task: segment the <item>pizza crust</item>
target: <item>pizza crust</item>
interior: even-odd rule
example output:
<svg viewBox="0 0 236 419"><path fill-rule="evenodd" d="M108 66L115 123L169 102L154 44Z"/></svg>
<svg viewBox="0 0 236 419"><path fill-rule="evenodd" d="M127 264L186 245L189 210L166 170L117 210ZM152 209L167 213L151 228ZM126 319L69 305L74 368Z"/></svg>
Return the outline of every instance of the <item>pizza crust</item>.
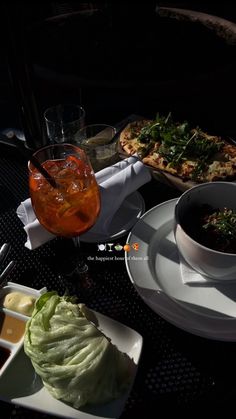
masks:
<svg viewBox="0 0 236 419"><path fill-rule="evenodd" d="M128 155L132 155L136 153L141 146L139 142L138 143L137 138L142 128L151 122L153 122L152 120L148 120L144 119L145 120L140 120L134 121L128 124L121 133L120 136L119 141L122 148Z"/></svg>

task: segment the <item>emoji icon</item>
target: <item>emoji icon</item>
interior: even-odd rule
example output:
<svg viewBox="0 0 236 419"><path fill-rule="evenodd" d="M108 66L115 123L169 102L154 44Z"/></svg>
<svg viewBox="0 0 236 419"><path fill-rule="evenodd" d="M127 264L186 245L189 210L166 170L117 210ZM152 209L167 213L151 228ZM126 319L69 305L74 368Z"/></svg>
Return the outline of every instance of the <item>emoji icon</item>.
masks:
<svg viewBox="0 0 236 419"><path fill-rule="evenodd" d="M116 251L120 251L124 248L119 244L118 244L114 246L114 247Z"/></svg>
<svg viewBox="0 0 236 419"><path fill-rule="evenodd" d="M106 245L104 244L98 244L98 250L101 251L105 251L106 249Z"/></svg>
<svg viewBox="0 0 236 419"><path fill-rule="evenodd" d="M135 251L138 251L139 249L139 244L138 243L134 243L133 242L132 247Z"/></svg>
<svg viewBox="0 0 236 419"><path fill-rule="evenodd" d="M130 250L131 249L129 244L127 244L129 243L125 244L123 248L125 250L123 251L129 252Z"/></svg>
<svg viewBox="0 0 236 419"><path fill-rule="evenodd" d="M115 243L107 243L107 245L109 248L108 252L109 250L111 253L112 249L111 249L114 244Z"/></svg>

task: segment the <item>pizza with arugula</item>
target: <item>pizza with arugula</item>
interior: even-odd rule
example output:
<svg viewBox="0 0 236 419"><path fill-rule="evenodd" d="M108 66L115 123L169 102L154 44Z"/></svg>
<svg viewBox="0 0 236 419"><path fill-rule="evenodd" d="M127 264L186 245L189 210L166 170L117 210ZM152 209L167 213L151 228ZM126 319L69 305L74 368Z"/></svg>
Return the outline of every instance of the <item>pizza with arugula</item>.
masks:
<svg viewBox="0 0 236 419"><path fill-rule="evenodd" d="M157 170L160 170L178 177L185 181L190 180L197 183L220 180L232 180L236 179L236 146L227 142L220 137L207 134L198 127L194 128L190 127L189 123L185 121L181 123L173 121L171 114L166 117L157 115L156 120L149 120L145 119L132 122L127 125L121 133L119 141L122 149L129 155L137 153L141 160L146 164Z"/></svg>

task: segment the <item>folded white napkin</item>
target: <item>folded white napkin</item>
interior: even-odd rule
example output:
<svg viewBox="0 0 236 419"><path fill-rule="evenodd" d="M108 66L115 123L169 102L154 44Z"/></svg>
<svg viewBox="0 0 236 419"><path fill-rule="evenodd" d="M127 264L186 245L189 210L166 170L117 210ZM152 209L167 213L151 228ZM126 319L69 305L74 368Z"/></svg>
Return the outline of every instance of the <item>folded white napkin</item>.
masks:
<svg viewBox="0 0 236 419"><path fill-rule="evenodd" d="M19 205L16 211L18 216L24 225L24 229L27 235L27 240L25 245L28 249L32 250L36 248L50 240L54 238L55 236L44 228L39 222L35 214L31 204L31 200L32 199L28 198Z"/></svg>
<svg viewBox="0 0 236 419"><path fill-rule="evenodd" d="M95 174L98 183L100 187L101 201L101 209L100 214L96 223L88 232L103 234L109 236L109 227L111 226L113 217L120 207L125 198L151 179L151 175L149 169L140 161L135 157L132 156L100 171ZM21 203L17 209L17 214L24 225L24 229L27 235L27 239L25 246L31 250L36 248L54 238L55 236L47 231L39 222L36 217L32 207L30 197L28 199Z"/></svg>
<svg viewBox="0 0 236 419"><path fill-rule="evenodd" d="M215 284L215 279L208 278L202 275L193 269L183 258L179 253L180 265L180 271L182 280L184 284L189 285L187 284L197 285L206 284L214 282Z"/></svg>

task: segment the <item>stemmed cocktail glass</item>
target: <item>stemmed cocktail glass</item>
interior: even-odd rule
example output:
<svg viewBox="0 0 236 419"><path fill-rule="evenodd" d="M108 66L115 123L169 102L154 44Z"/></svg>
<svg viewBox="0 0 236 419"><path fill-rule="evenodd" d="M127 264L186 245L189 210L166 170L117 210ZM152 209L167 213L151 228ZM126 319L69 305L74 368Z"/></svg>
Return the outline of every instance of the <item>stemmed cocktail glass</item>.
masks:
<svg viewBox="0 0 236 419"><path fill-rule="evenodd" d="M88 157L84 151L75 145L63 143L64 144L56 144L44 147L34 153L34 158L36 158L50 176L47 179L34 165L31 160L29 164L29 180L30 194L34 211L40 223L49 231L57 236L68 238L72 238L79 252L79 236L91 228L95 223L99 214L100 208L100 197L99 188L92 168ZM77 262L77 272L84 272L87 268L86 263ZM51 182L53 177L54 183Z"/></svg>

